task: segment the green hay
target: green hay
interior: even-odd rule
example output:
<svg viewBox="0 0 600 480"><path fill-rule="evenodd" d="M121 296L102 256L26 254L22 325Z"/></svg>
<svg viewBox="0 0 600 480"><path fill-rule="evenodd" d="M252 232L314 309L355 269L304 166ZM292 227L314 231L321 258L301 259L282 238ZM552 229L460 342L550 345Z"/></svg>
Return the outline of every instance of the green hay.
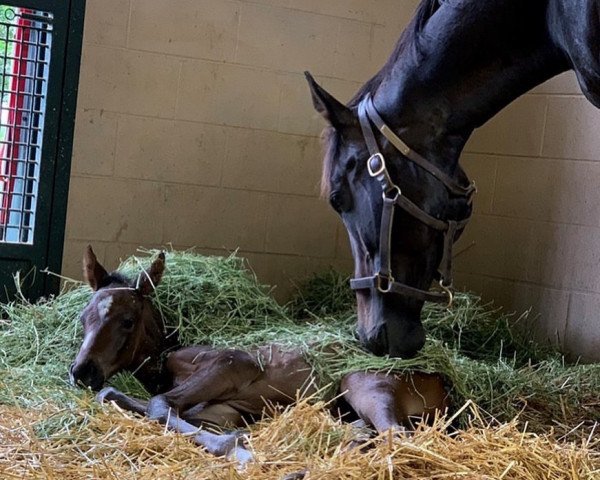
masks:
<svg viewBox="0 0 600 480"><path fill-rule="evenodd" d="M535 344L516 333L515 325L527 319L503 314L482 303L472 294L458 294L452 310L428 304L423 313L423 321L429 336L425 347L416 358L407 360L376 357L363 350L355 336L354 301L344 278L331 271L313 278L285 308L275 302L268 289L260 285L238 257L208 257L189 252L166 252L166 273L153 299L163 315L167 332L178 335L183 345L202 343L222 347L246 348L273 343L302 350L323 384L332 386L325 394L332 394L344 374L354 371L398 371L417 370L443 373L453 386L452 394L456 404L471 399L498 420L510 420L519 412L537 431L564 424L564 431L578 424L600 418L597 394L600 389L600 365L565 365L557 353ZM92 293L87 286L69 285L70 289L55 298L35 304L19 301L0 307L0 368L0 403L40 409L49 402L62 408L62 413L36 428L42 436L73 434L73 426L86 418L81 412L82 401L89 405L89 393L68 386L67 371L80 345L79 314ZM130 395L145 398L149 395L129 373L113 377L112 385ZM133 277L149 265L156 251L143 251L144 256L127 259L119 270Z"/></svg>

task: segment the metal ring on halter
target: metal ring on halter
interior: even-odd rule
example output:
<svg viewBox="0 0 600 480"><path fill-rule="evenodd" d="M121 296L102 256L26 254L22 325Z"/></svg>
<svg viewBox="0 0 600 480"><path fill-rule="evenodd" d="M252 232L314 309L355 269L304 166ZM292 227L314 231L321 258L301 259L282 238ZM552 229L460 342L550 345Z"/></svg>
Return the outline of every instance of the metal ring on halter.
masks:
<svg viewBox="0 0 600 480"><path fill-rule="evenodd" d="M390 188L382 193L383 198L386 199L386 198L392 200L394 203L402 194L400 187L394 184L390 187ZM391 192L395 192L395 195L391 198L388 194Z"/></svg>
<svg viewBox="0 0 600 480"><path fill-rule="evenodd" d="M376 274L376 287L379 292L383 293L387 293L391 292L392 286L395 280L392 276L384 276L380 274ZM383 279L386 283L386 288L383 288L382 283Z"/></svg>
<svg viewBox="0 0 600 480"><path fill-rule="evenodd" d="M375 153L368 159L367 164L368 170L371 177L376 177L385 172L386 168L386 166L384 158L382 154L380 153ZM374 158L375 160L375 158L379 160L380 164L380 166L377 170L373 170L371 163Z"/></svg>
<svg viewBox="0 0 600 480"><path fill-rule="evenodd" d="M439 285L443 292L447 295L448 299L448 304L447 302L446 308L451 308L453 303L454 296L452 290L453 286L451 282L449 285L444 285L444 282L442 278L439 282Z"/></svg>

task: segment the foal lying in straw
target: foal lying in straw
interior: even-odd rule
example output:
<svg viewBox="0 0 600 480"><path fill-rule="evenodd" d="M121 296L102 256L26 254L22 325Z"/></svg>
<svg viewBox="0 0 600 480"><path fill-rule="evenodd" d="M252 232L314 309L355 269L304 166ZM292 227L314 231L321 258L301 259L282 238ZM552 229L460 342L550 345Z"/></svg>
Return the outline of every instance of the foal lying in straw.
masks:
<svg viewBox="0 0 600 480"><path fill-rule="evenodd" d="M161 280L165 265L165 256L161 252L146 271L133 281L116 272L108 274L89 246L84 254L83 267L84 277L95 292L81 315L84 333L82 345L70 370L71 381L99 391L110 377L122 370L130 370L154 396L148 401L133 398L111 387L102 389L97 397L100 402L113 401L121 408L148 416L176 431L190 436L196 443L215 455L233 457L244 463L253 457L243 444L238 433L213 433L202 428L209 425L223 428L242 427L248 420L261 415L266 404L287 405L295 400L299 392L304 396L314 394L319 380L299 349L291 349L275 344L244 350L194 346L180 348L165 333L161 317L149 298ZM449 400L441 375L421 373L387 375L380 373L354 372L343 376L340 387L340 397L366 423L381 432L391 429L402 430L412 416L427 417L447 408Z"/></svg>

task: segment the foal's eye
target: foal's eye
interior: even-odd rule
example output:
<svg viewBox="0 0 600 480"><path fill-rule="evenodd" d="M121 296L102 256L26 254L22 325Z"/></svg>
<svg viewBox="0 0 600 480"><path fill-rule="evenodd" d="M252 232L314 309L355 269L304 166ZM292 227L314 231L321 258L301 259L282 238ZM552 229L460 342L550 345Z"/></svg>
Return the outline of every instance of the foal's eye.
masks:
<svg viewBox="0 0 600 480"><path fill-rule="evenodd" d="M134 324L134 322L132 318L126 317L121 320L121 326L126 330L130 330L133 328Z"/></svg>

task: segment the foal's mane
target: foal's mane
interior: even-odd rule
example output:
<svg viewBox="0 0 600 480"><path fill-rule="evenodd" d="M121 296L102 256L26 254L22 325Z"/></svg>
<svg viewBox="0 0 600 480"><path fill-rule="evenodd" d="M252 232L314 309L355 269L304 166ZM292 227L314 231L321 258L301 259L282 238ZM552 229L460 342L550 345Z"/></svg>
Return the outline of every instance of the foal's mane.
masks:
<svg viewBox="0 0 600 480"><path fill-rule="evenodd" d="M446 0L422 0L413 17L396 44L392 53L382 68L362 86L348 103L347 107L356 107L362 98L368 93L374 94L386 74L387 76L403 55L418 55L420 50L419 43L419 35L428 21L444 2ZM340 141L339 132L329 125L323 130L322 139L324 154L321 182L321 193L322 197L328 197L331 192L330 179Z"/></svg>

